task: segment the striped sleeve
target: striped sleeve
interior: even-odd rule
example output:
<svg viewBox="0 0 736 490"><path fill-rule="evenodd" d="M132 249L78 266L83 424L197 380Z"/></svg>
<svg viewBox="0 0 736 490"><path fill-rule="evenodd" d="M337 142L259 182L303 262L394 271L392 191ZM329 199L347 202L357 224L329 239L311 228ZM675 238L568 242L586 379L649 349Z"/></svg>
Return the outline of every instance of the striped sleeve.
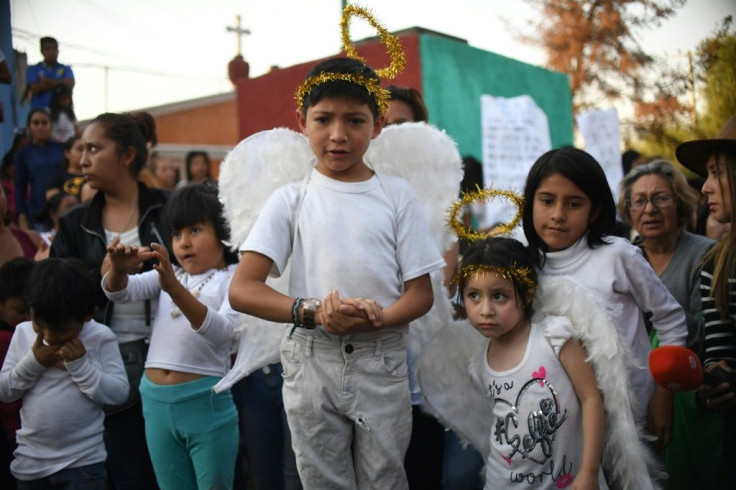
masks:
<svg viewBox="0 0 736 490"><path fill-rule="evenodd" d="M703 310L705 343L704 365L724 359L731 366L736 366L736 278L729 278L729 313L727 317L723 318L720 311L716 308L716 303L712 291L713 273L713 263L708 263L701 272L701 298Z"/></svg>

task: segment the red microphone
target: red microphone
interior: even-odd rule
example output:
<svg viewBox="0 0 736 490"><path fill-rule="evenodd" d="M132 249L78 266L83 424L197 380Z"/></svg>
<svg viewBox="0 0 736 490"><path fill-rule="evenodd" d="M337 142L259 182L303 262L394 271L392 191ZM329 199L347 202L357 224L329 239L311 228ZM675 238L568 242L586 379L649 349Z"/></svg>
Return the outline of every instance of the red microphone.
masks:
<svg viewBox="0 0 736 490"><path fill-rule="evenodd" d="M704 374L702 365L696 353L684 347L671 345L665 345L652 350L649 356L649 369L656 383L662 387L674 391L688 391L696 389L703 384Z"/></svg>

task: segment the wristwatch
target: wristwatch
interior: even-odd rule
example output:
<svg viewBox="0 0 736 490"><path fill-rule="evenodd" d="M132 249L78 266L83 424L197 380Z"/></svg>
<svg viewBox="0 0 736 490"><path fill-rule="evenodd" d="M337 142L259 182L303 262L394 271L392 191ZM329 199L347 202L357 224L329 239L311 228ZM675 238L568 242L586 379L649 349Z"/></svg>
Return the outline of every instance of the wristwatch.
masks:
<svg viewBox="0 0 736 490"><path fill-rule="evenodd" d="M316 312L322 305L321 301L317 299L313 298L307 298L302 303L303 313L302 318L302 322L301 326L306 329L313 329L316 327L315 320Z"/></svg>

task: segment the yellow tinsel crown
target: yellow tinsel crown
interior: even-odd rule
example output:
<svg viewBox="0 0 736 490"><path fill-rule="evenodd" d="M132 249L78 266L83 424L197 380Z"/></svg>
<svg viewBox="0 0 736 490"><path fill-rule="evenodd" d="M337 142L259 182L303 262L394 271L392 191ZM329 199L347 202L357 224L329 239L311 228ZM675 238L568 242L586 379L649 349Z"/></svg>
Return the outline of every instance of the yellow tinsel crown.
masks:
<svg viewBox="0 0 736 490"><path fill-rule="evenodd" d="M394 79L403 69L406 62L405 55L398 37L389 33L384 27L380 25L367 9L354 5L348 5L344 8L340 24L343 44L343 49L348 57L366 64L365 60L358 54L356 48L350 41L349 28L350 17L354 15L361 16L379 32L381 42L386 46L391 62L388 67L376 70L378 77L386 79ZM351 83L365 87L369 93L374 99L380 115L387 112L390 93L380 85L380 79L367 77L361 74L324 72L308 78L297 90L295 94L295 99L299 108L302 109L306 98L314 87L332 81L341 81Z"/></svg>
<svg viewBox="0 0 736 490"><path fill-rule="evenodd" d="M515 280L530 290L534 288L536 284L530 276L532 271L527 267L513 263L510 267L506 267L480 264L473 264L461 267L453 277L452 281L454 285L459 285L471 277L476 278L481 277L487 272L492 272L498 277L511 281Z"/></svg>

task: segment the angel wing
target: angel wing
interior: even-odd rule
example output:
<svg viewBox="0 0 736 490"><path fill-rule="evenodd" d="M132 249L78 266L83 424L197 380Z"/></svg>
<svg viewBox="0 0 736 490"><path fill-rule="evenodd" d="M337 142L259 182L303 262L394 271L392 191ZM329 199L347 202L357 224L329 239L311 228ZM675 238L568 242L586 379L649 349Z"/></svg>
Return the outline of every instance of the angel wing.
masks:
<svg viewBox="0 0 736 490"><path fill-rule="evenodd" d="M252 135L238 144L222 163L219 177L220 197L231 231L232 248L237 249L243 242L252 228L263 206L274 190L286 184L303 180L313 167L315 158L304 135L285 128L277 128ZM442 131L424 123L409 123L385 128L369 147L365 160L376 172L402 177L413 185L438 247L443 251L451 242L451 238L444 225L445 210L457 195L462 174L461 159L453 140ZM226 390L238 380L270 362L276 362L279 358L278 346L285 327L246 315L235 365L228 375L215 386L216 391ZM452 307L446 297L440 276L434 279L436 310L434 320L424 320L430 327L421 326L420 335L412 335L411 345L419 346L451 318ZM288 289L288 269L277 279L269 278L268 284L285 294Z"/></svg>
<svg viewBox="0 0 736 490"><path fill-rule="evenodd" d="M635 423L631 409L632 395L628 385L627 365L634 362L628 350L621 342L616 329L605 310L587 289L565 277L541 279L534 301L534 322L547 315L568 316L573 326L573 336L583 341L594 370L598 386L603 396L606 419L603 452L604 467L619 489L646 489L657 488L655 482L663 476L660 467L642 437L642 433ZM489 401L477 388L472 376L478 368L470 364L481 357L480 353L484 346L483 337L467 323L456 322L446 326L425 348L419 361L418 379L428 408L466 441L478 448L486 459L490 450L491 406Z"/></svg>

